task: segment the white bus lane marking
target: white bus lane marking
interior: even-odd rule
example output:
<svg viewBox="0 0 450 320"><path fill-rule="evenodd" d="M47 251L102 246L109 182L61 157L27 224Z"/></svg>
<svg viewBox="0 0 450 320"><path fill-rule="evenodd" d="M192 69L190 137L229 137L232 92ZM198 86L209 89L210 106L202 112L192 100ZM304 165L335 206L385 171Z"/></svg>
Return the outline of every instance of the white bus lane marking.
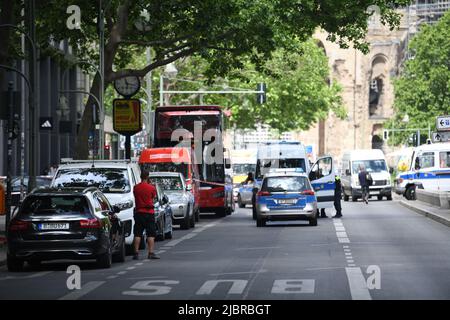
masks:
<svg viewBox="0 0 450 320"><path fill-rule="evenodd" d="M41 272L35 273L25 276L8 276L0 278L0 281L9 280L14 280L31 279L41 277L47 275L51 273L53 273L53 271L44 271L46 272Z"/></svg>
<svg viewBox="0 0 450 320"><path fill-rule="evenodd" d="M271 292L273 294L298 294L302 293L309 294L314 294L315 290L315 279L286 279L284 280L275 280Z"/></svg>
<svg viewBox="0 0 450 320"><path fill-rule="evenodd" d="M107 281L91 281L82 286L80 290L75 290L72 292L58 299L59 300L77 300L104 284Z"/></svg>
<svg viewBox="0 0 450 320"><path fill-rule="evenodd" d="M371 300L372 298L369 291L366 280L362 272L361 268L356 266L351 250L350 245L342 245L345 258L346 258L347 267L345 268L350 290L351 296L353 300ZM334 220L334 225L336 233L339 243L346 243L350 244L350 240L341 219Z"/></svg>

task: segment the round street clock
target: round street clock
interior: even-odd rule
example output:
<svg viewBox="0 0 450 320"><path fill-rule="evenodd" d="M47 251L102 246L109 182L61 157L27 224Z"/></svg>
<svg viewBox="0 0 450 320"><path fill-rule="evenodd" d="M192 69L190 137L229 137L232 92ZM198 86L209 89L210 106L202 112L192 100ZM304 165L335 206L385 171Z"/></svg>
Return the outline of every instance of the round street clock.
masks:
<svg viewBox="0 0 450 320"><path fill-rule="evenodd" d="M120 78L115 80L114 83L114 87L116 91L120 94L125 97L131 97L137 93L139 91L140 87L140 81L138 77L136 76L128 76L126 77Z"/></svg>

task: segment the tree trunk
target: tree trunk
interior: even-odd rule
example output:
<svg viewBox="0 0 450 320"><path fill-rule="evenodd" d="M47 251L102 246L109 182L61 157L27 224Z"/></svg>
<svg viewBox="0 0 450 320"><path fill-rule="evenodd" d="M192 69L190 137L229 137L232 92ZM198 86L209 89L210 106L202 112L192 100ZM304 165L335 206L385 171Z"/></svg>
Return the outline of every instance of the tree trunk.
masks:
<svg viewBox="0 0 450 320"><path fill-rule="evenodd" d="M93 106L97 104L94 98L93 99L90 95L85 106L78 133L75 148L75 159L82 160L88 159L89 151L88 139L89 137L89 131L94 129L95 127L93 123ZM97 73L94 78L90 91L90 93L98 98L100 90L101 83L99 74Z"/></svg>

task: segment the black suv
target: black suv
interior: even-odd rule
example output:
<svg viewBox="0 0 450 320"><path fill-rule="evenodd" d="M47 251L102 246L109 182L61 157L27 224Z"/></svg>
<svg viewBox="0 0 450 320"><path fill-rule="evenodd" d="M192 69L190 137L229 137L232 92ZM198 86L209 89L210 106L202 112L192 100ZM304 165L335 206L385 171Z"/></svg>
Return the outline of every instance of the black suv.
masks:
<svg viewBox="0 0 450 320"><path fill-rule="evenodd" d="M104 268L110 268L113 259L119 262L125 261L125 246L123 225L116 215L121 209L111 205L101 191L93 187L87 188L68 188L58 189L54 188L36 189L25 198L18 211L8 226L7 240L8 244L7 263L8 271L21 271L26 260L33 268L39 266L40 262L46 260L67 259L71 260L86 259L96 259L98 266Z"/></svg>

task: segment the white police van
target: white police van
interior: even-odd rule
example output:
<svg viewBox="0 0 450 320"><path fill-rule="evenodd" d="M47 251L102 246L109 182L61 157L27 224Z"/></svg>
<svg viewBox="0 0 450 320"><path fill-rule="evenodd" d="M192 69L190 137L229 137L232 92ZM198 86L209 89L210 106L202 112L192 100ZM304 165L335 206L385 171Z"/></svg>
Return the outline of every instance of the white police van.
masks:
<svg viewBox="0 0 450 320"><path fill-rule="evenodd" d="M450 143L436 143L434 144L426 144L415 148L412 154L409 170L405 172L400 172L396 178L396 192L403 195L409 200L415 199L415 190L418 188L433 191L450 191Z"/></svg>
<svg viewBox="0 0 450 320"><path fill-rule="evenodd" d="M256 193L261 187L261 183L264 176L274 169L297 169L297 171L302 171L307 174L314 190L318 205L317 209L333 207L335 183L335 170L332 157L328 156L320 157L311 167L308 159L305 147L301 142L295 141L273 141L258 146L257 155L257 161L255 177L255 183L252 202L253 206L253 218L256 219L256 209L255 205L256 199Z"/></svg>

